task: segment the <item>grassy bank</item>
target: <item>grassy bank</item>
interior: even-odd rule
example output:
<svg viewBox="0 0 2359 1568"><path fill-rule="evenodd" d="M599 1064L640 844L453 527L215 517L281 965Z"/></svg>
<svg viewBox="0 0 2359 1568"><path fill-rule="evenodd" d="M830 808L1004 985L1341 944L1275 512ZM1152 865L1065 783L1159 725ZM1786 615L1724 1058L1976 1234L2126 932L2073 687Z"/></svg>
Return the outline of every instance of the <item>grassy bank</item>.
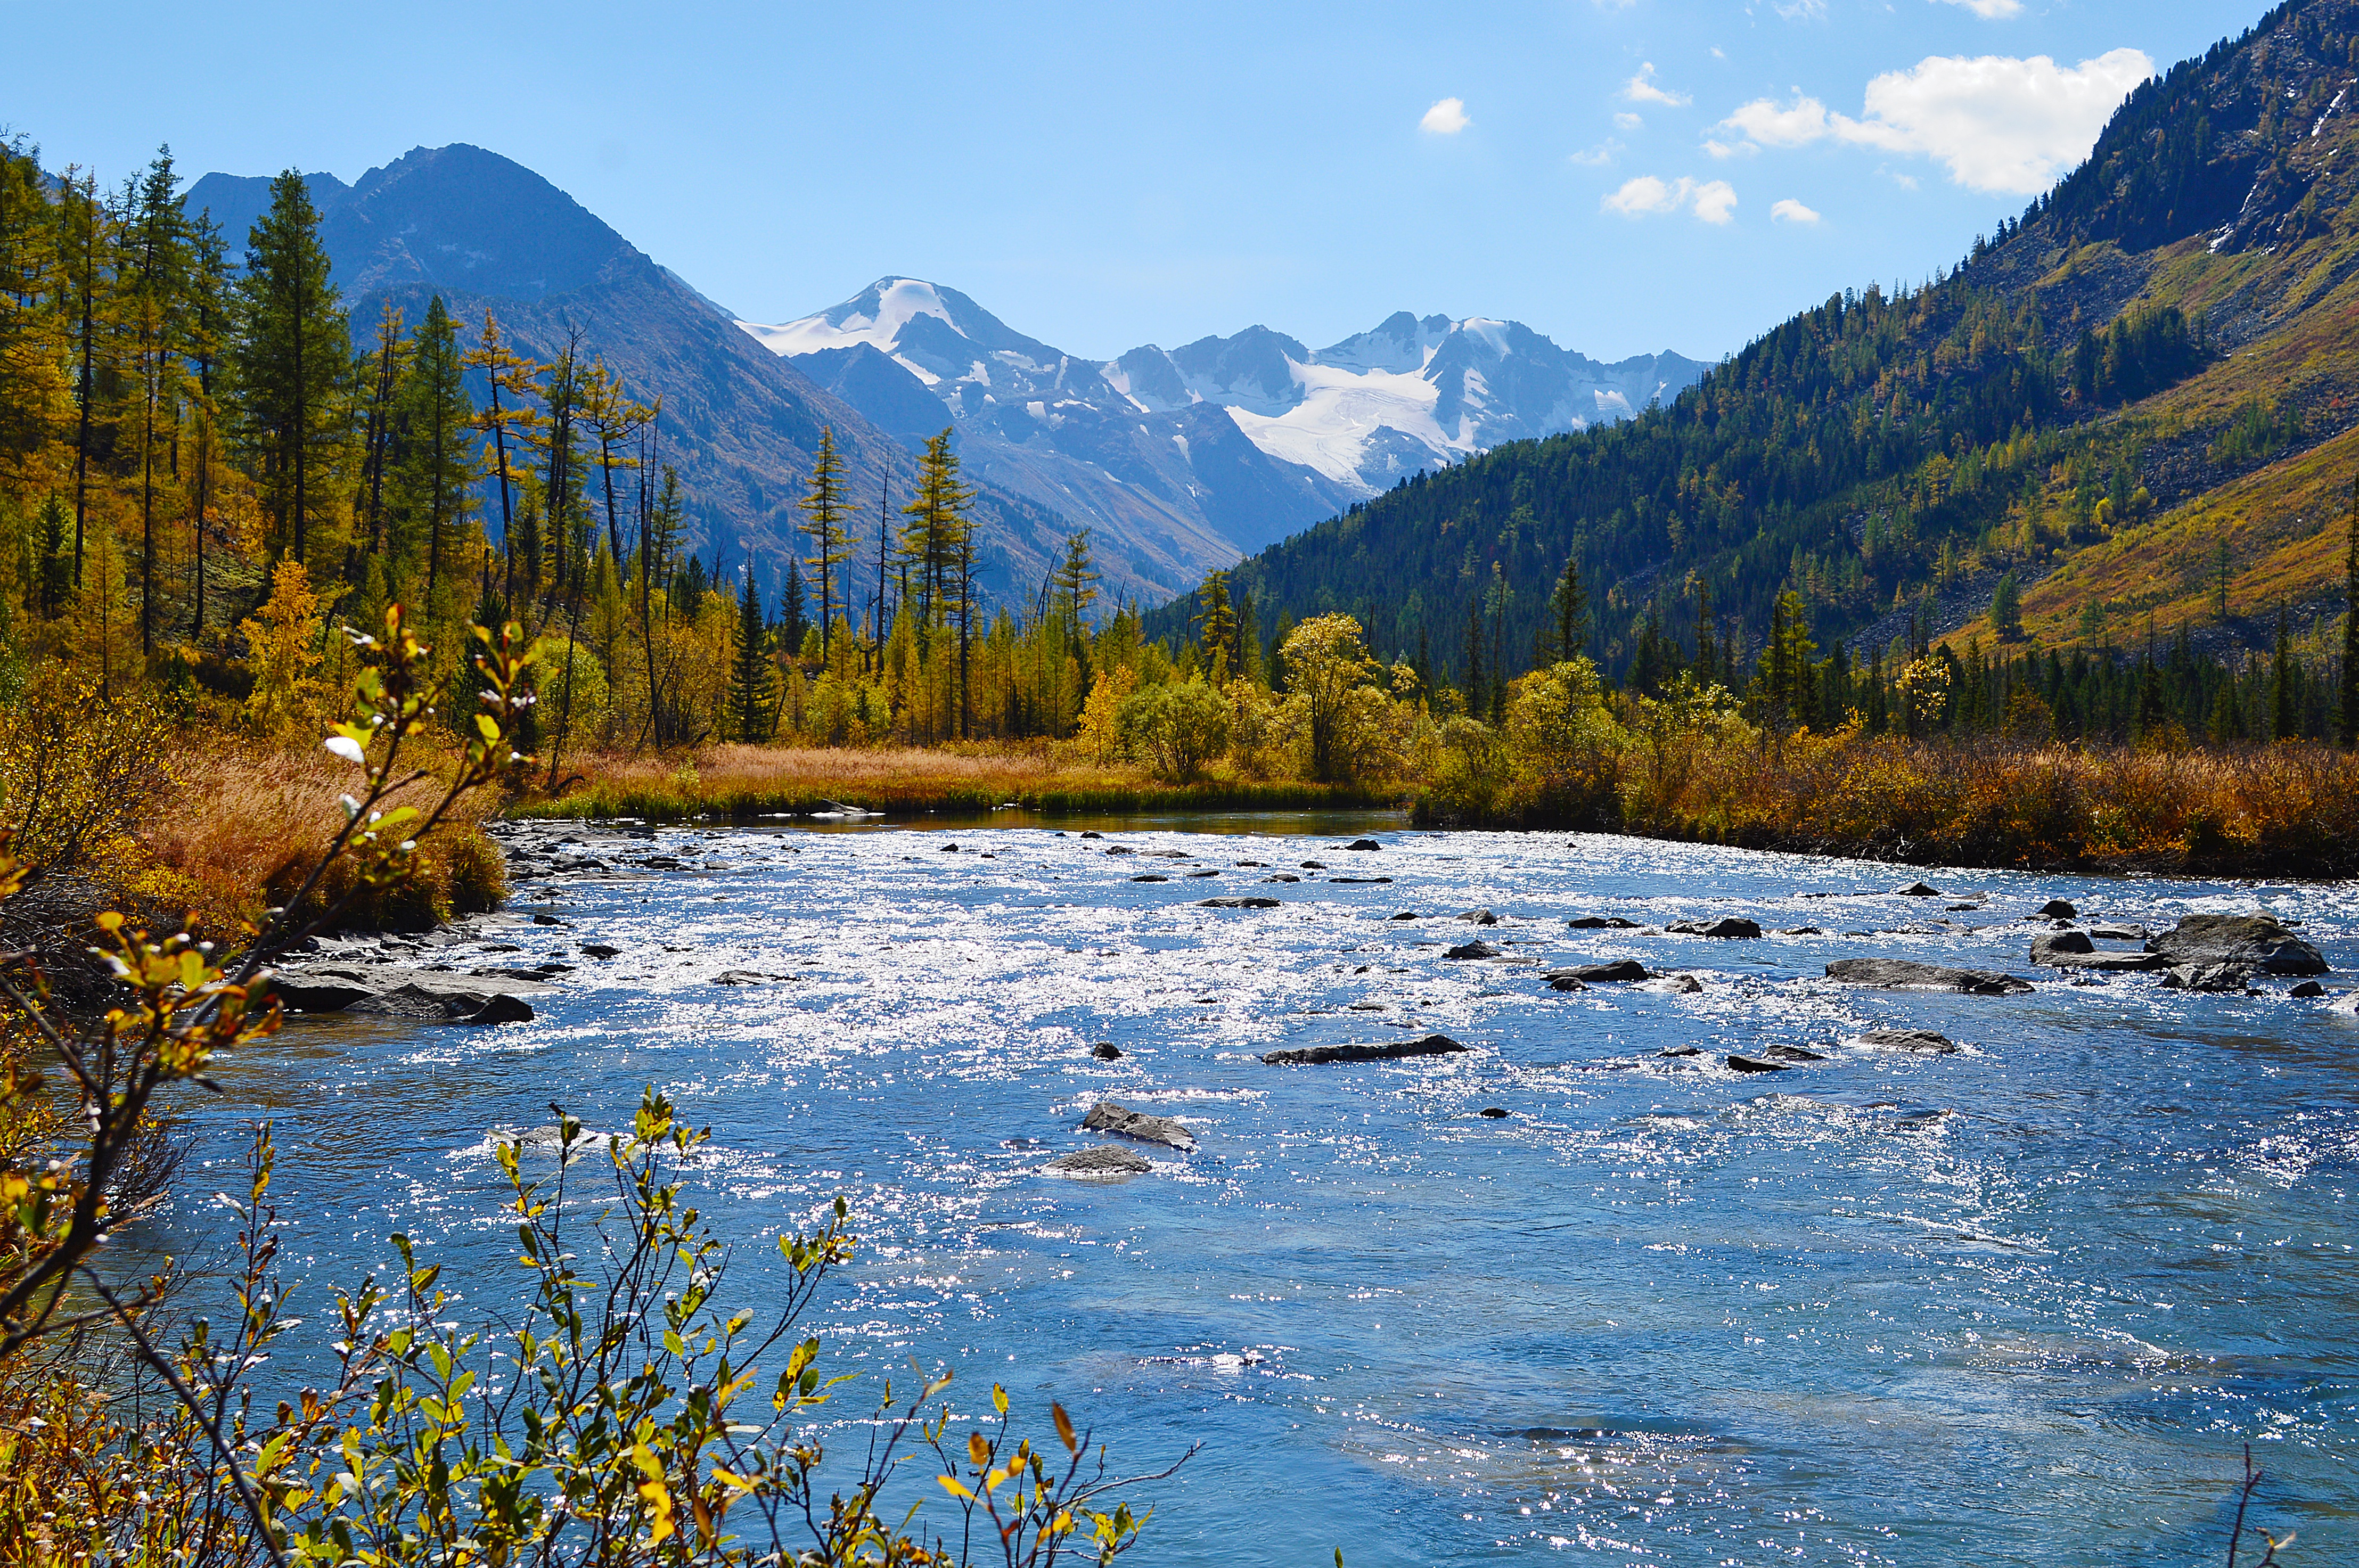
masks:
<svg viewBox="0 0 2359 1568"><path fill-rule="evenodd" d="M1894 862L2098 872L2328 878L2359 876L2359 758L2322 745L2302 743L2227 750L2027 746L1994 738L1957 742L1807 734L1783 744L1697 738L1654 751L1638 746L1602 762L1578 810L1470 811L1435 792L1420 797L1415 818L1433 824L1604 827L1640 835Z"/></svg>
<svg viewBox="0 0 2359 1568"><path fill-rule="evenodd" d="M981 814L1010 803L1047 814L1256 810L1282 811L1398 806L1408 797L1406 787L1365 788L1221 779L1185 786L1162 785L1132 769L1077 765L1024 750L981 752L916 748L843 749L727 745L702 751L690 759L592 756L575 765L581 777L553 795L513 802L507 814L532 818L680 820L701 817L743 822L784 813L807 814L839 803L887 813Z"/></svg>

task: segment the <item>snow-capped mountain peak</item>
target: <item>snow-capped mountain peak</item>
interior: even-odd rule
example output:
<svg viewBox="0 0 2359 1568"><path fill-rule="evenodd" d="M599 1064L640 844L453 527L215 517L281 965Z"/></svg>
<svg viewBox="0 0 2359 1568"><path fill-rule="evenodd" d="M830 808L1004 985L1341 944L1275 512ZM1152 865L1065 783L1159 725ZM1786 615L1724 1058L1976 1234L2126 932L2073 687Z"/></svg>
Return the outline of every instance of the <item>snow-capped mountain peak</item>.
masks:
<svg viewBox="0 0 2359 1568"><path fill-rule="evenodd" d="M934 432L928 417L937 399L961 430L962 447L996 482L1088 524L1124 518L1123 528L1169 540L1174 518L1218 535L1242 552L1419 473L1498 444L1625 419L1697 379L1707 366L1668 353L1603 365L1511 321L1397 312L1371 329L1316 352L1264 325L1167 350L1147 344L1109 362L1078 358L1016 332L961 292L923 280L890 277L831 309L777 326L741 321L745 330L905 440Z"/></svg>

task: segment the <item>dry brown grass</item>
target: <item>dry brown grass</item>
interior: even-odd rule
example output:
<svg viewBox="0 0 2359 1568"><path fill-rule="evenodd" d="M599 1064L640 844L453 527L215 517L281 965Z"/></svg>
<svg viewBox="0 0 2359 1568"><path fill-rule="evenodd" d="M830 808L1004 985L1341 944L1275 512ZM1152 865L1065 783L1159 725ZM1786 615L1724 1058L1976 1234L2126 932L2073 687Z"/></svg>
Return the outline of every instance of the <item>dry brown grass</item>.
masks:
<svg viewBox="0 0 2359 1568"><path fill-rule="evenodd" d="M2359 873L2359 757L2312 743L2222 751L2027 746L1998 740L1914 743L1889 737L1801 737L1783 747L1726 746L1701 750L1674 797L1631 811L1626 825L1641 833L1862 857L1949 864L2328 877Z"/></svg>
<svg viewBox="0 0 2359 1568"><path fill-rule="evenodd" d="M131 889L136 897L218 938L231 941L271 905L294 893L343 820L339 797L356 789L357 771L319 748L252 748L179 752L171 761L172 786L140 835L147 864ZM497 800L479 795L463 800L421 852L421 872L409 896L360 900L351 914L354 923L411 928L495 905L506 890L500 857L478 829ZM424 811L440 796L440 784L423 779L397 794L395 802ZM345 887L331 871L331 897Z"/></svg>

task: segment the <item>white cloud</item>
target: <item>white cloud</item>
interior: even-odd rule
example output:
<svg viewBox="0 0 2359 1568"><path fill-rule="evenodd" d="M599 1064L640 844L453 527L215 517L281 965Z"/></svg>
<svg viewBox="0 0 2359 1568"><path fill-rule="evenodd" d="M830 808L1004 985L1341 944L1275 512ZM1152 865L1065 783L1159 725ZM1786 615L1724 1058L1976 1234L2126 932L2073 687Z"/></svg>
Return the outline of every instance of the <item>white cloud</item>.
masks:
<svg viewBox="0 0 2359 1568"><path fill-rule="evenodd" d="M1467 128L1471 122L1462 99L1453 96L1439 100L1427 110L1419 121L1419 128L1426 133L1445 136L1454 136Z"/></svg>
<svg viewBox="0 0 2359 1568"><path fill-rule="evenodd" d="M1789 21L1802 20L1812 21L1823 19L1826 13L1826 0L1782 0L1773 7L1780 17Z"/></svg>
<svg viewBox="0 0 2359 1568"><path fill-rule="evenodd" d="M1730 158L1756 156L1761 150L1760 147L1749 141L1725 143L1714 138L1706 138L1701 145L1704 151L1715 159L1725 159Z"/></svg>
<svg viewBox="0 0 2359 1568"><path fill-rule="evenodd" d="M1617 128L1625 131L1636 131L1644 127L1643 118L1635 113L1620 112L1613 115L1613 122Z"/></svg>
<svg viewBox="0 0 2359 1568"><path fill-rule="evenodd" d="M1854 120L1799 93L1785 106L1765 98L1742 105L1722 124L1764 147L1792 147L1829 138L1898 153L1926 155L1945 163L1954 182L1982 191L2032 195L2086 154L2118 103L2155 70L2144 51L2121 48L2067 70L2048 57L1929 57L1908 71L1885 73L1867 83L1863 117Z"/></svg>
<svg viewBox="0 0 2359 1568"><path fill-rule="evenodd" d="M1973 12L1977 16L1986 20L2009 19L2020 14L2023 8L2022 0L1942 0L1942 3L1959 5Z"/></svg>
<svg viewBox="0 0 2359 1568"><path fill-rule="evenodd" d="M1610 138L1593 148L1570 154L1569 160L1576 164L1591 167L1604 167L1610 165L1617 154L1624 149L1623 143Z"/></svg>
<svg viewBox="0 0 2359 1568"><path fill-rule="evenodd" d="M1602 200L1602 209L1633 218L1689 209L1701 221L1720 225L1730 222L1737 201L1736 191L1726 181L1715 180L1701 183L1686 176L1670 182L1651 175L1633 178Z"/></svg>
<svg viewBox="0 0 2359 1568"><path fill-rule="evenodd" d="M1769 210L1772 220L1804 225L1816 225L1821 220L1821 213L1798 201L1789 198L1777 200Z"/></svg>
<svg viewBox="0 0 2359 1568"><path fill-rule="evenodd" d="M1692 101L1689 95L1671 92L1658 85L1655 80L1656 68L1652 62L1643 62L1638 73L1626 80L1622 94L1627 101L1640 103L1654 103L1674 107L1685 106Z"/></svg>
<svg viewBox="0 0 2359 1568"><path fill-rule="evenodd" d="M1734 208L1737 203L1737 196L1733 187L1725 180L1712 180L1694 187L1693 210L1699 219L1713 224L1725 224L1732 220Z"/></svg>

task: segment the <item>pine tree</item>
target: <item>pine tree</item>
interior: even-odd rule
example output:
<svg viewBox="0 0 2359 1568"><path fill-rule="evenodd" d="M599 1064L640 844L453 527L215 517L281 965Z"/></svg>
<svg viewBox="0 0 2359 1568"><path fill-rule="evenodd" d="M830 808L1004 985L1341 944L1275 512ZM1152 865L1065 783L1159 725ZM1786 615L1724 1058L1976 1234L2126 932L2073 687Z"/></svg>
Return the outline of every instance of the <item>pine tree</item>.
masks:
<svg viewBox="0 0 2359 1568"><path fill-rule="evenodd" d="M842 460L835 451L832 426L823 426L807 495L797 504L806 517L799 529L811 539L812 550L804 560L816 572L820 593L820 626L823 657L828 653L838 602L839 584L836 569L850 560L853 548L848 529L852 512L843 486ZM849 614L849 603L841 606ZM793 644L799 649L799 637Z"/></svg>
<svg viewBox="0 0 2359 1568"><path fill-rule="evenodd" d="M335 441L336 391L351 360L347 325L320 234L320 220L301 175L290 169L272 181L270 208L250 232L245 275L239 282L234 367L242 394L243 436L258 469L266 509L273 521L276 547L303 561L308 547L313 485Z"/></svg>
<svg viewBox="0 0 2359 1568"><path fill-rule="evenodd" d="M766 742L776 733L777 683L753 561L749 559L745 573L733 638L733 654L727 696L727 722L734 739L747 743Z"/></svg>
<svg viewBox="0 0 2359 1568"><path fill-rule="evenodd" d="M473 461L468 440L475 411L465 388L463 362L455 322L439 295L432 297L414 343L414 356L397 395L395 422L400 432L394 510L412 539L422 533L426 551L425 624L439 616L442 566L448 549L472 504Z"/></svg>

